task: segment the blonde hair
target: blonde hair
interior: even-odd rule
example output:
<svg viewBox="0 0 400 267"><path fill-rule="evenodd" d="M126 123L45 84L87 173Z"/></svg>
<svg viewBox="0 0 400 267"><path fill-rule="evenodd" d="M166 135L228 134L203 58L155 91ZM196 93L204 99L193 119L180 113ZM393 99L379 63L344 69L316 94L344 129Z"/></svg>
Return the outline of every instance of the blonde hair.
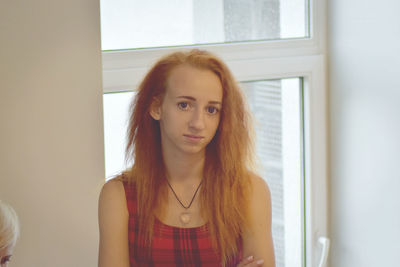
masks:
<svg viewBox="0 0 400 267"><path fill-rule="evenodd" d="M5 203L0 200L0 251L10 246L14 246L19 236L20 230L18 217L14 209L9 205Z"/></svg>

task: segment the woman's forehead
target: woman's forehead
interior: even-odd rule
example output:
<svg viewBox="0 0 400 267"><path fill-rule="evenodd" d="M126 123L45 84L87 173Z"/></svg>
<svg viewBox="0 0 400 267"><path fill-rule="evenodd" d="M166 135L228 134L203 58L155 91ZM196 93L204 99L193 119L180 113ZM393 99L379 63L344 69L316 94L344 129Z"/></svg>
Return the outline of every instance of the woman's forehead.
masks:
<svg viewBox="0 0 400 267"><path fill-rule="evenodd" d="M223 92L221 83L219 77L215 73L210 70L197 68L187 65L181 65L172 70L167 80L167 94L171 96L176 97L183 95L187 95L196 98L209 98L213 101L221 101Z"/></svg>

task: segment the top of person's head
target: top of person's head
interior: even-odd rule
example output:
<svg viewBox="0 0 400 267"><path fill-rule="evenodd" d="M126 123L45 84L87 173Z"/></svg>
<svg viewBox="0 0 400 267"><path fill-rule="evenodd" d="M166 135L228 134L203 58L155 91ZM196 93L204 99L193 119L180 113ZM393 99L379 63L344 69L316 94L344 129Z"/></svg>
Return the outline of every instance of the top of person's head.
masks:
<svg viewBox="0 0 400 267"><path fill-rule="evenodd" d="M236 84L228 68L223 61L213 54L207 51L196 49L188 51L180 51L169 54L163 57L159 60L156 63L149 71L139 87L139 93L141 92L151 98L163 96L167 85L168 78L173 69L181 65L185 65L200 69L209 70L215 73L220 79L223 90L223 97L230 93L228 91L233 84Z"/></svg>
<svg viewBox="0 0 400 267"><path fill-rule="evenodd" d="M19 236L19 221L16 213L14 209L9 205L5 203L0 200L0 251L10 246L14 246Z"/></svg>

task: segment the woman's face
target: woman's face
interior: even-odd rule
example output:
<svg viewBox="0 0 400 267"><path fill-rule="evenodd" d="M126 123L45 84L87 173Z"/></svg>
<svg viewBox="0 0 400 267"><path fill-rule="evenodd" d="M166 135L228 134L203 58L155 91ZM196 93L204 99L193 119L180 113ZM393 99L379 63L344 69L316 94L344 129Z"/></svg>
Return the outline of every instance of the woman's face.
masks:
<svg viewBox="0 0 400 267"><path fill-rule="evenodd" d="M175 155L183 153L188 154L204 153L207 146L214 136L219 124L223 93L222 86L220 80L216 74L209 70L200 69L186 65L181 65L172 70L167 81L167 85L166 92L162 101L161 105L154 105L151 110L152 117L160 122L161 138L163 151Z"/></svg>
<svg viewBox="0 0 400 267"><path fill-rule="evenodd" d="M12 255L13 250L14 246L12 245L9 246L2 250L0 250L0 267L7 267L9 262Z"/></svg>

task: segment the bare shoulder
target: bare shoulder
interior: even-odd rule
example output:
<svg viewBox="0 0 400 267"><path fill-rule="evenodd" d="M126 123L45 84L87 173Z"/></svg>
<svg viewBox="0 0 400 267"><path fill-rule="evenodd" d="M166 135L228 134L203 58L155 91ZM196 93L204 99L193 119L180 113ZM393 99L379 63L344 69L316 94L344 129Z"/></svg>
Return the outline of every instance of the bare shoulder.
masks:
<svg viewBox="0 0 400 267"><path fill-rule="evenodd" d="M257 225L261 220L268 225L271 220L271 196L269 188L266 181L258 175L251 173L251 184L250 205L251 221Z"/></svg>
<svg viewBox="0 0 400 267"><path fill-rule="evenodd" d="M252 200L252 204L254 204L253 201L258 202L261 200L265 200L267 201L266 205L270 203L270 190L266 181L262 178L256 174L252 173L251 176L251 189L252 195L251 200Z"/></svg>
<svg viewBox="0 0 400 267"><path fill-rule="evenodd" d="M114 179L104 184L99 198L99 227L100 233L99 256L99 267L120 266L129 266L128 241L128 219L129 215L127 207L124 186L121 181Z"/></svg>
<svg viewBox="0 0 400 267"><path fill-rule="evenodd" d="M263 266L275 266L272 236L271 229L271 200L269 187L264 179L255 174L251 174L250 211L250 227L249 231L246 231L243 237L243 243L244 255L245 257L252 256L256 259L263 259L264 263Z"/></svg>
<svg viewBox="0 0 400 267"><path fill-rule="evenodd" d="M100 194L99 201L99 217L104 213L111 214L109 213L114 213L118 212L120 215L124 215L125 211L127 216L127 211L125 193L124 187L121 181L116 179L112 179L104 184Z"/></svg>
<svg viewBox="0 0 400 267"><path fill-rule="evenodd" d="M120 180L116 179L112 179L108 181L103 185L100 195L100 199L108 198L112 197L111 198L119 197L124 195L124 188L123 184Z"/></svg>

